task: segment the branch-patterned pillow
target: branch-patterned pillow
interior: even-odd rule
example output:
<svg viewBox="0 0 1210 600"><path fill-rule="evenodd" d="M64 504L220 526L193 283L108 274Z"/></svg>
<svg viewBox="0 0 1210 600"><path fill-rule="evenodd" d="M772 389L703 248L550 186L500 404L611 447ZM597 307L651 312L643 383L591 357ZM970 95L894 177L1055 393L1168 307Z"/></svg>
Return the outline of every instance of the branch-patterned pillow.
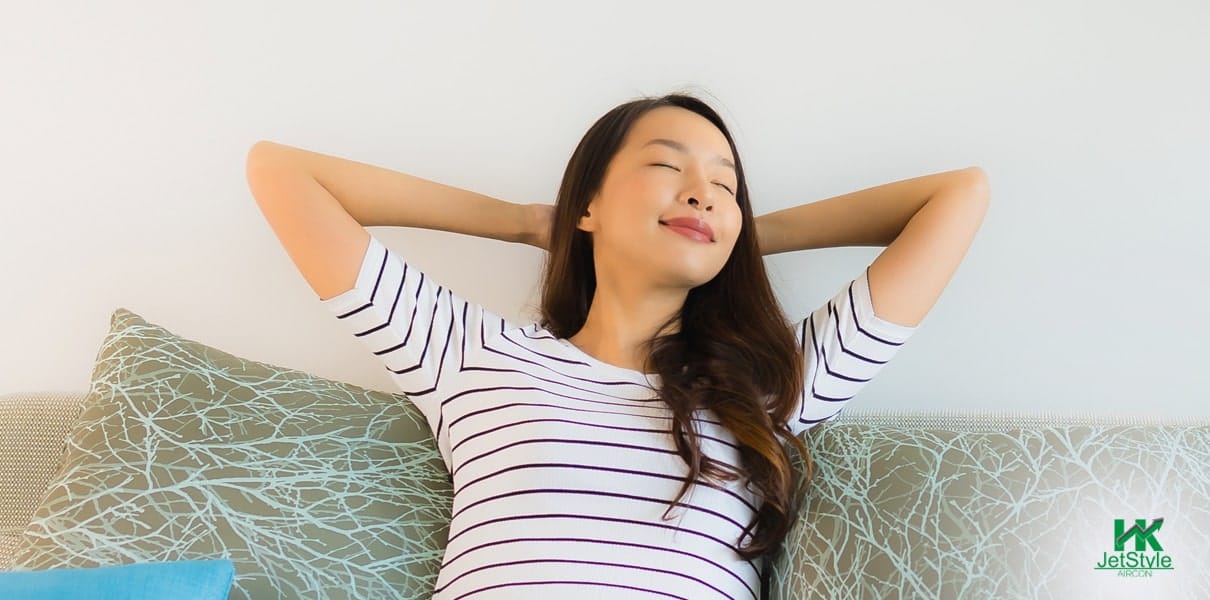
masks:
<svg viewBox="0 0 1210 600"><path fill-rule="evenodd" d="M293 370L245 359L179 336L119 307L99 352L80 417L69 434L62 464L16 550L12 570L100 566L152 561L230 558L237 571L230 598L427 598L436 582L448 532L453 489L428 425L406 396L379 392Z"/></svg>

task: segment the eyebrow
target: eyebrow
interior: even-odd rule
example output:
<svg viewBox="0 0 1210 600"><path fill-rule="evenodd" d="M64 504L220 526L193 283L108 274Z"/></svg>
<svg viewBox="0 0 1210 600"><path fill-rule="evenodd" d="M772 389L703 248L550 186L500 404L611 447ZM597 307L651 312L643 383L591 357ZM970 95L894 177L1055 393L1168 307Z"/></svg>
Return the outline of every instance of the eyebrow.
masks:
<svg viewBox="0 0 1210 600"><path fill-rule="evenodd" d="M655 138L645 143L641 148L654 144L661 144L672 148L684 153L688 153L688 148L683 144L677 141L663 138ZM715 155L715 163L728 167L734 171L736 170L734 164L729 160L721 156Z"/></svg>

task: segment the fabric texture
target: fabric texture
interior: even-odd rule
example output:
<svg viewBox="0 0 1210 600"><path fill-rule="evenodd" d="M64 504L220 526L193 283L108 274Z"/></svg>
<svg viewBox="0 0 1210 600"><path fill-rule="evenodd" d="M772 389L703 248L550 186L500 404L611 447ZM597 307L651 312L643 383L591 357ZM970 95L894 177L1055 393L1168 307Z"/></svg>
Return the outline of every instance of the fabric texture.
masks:
<svg viewBox="0 0 1210 600"><path fill-rule="evenodd" d="M66 438L80 411L83 394L76 392L48 392L44 393L17 393L0 396L0 570L8 568L13 552L33 514L46 492L46 484L60 468Z"/></svg>
<svg viewBox="0 0 1210 600"><path fill-rule="evenodd" d="M181 337L121 307L113 313L80 414L68 435L62 468L52 480L14 555L13 570L103 566L137 562L229 558L237 567L231 598L423 598L434 585L447 532L452 489L423 417L402 395L386 394L239 357Z"/></svg>
<svg viewBox="0 0 1210 600"><path fill-rule="evenodd" d="M738 553L759 504L746 479L718 483L699 478L677 505L668 510L689 468L676 451L670 428L672 413L658 395L659 376L604 363L534 323L518 325L448 289L370 235L354 287L321 302L391 375L401 391L423 412L453 481L455 493L449 539L433 597L442 599L481 595L492 599L578 596L620 598L642 595L689 598L758 598L762 561L743 559ZM895 355L915 328L890 323L875 316L865 270L804 319L787 325L802 344L806 382L790 425L796 434L833 418ZM694 414L704 454L733 467L740 465L739 443L708 408Z"/></svg>
<svg viewBox="0 0 1210 600"><path fill-rule="evenodd" d="M871 415L842 417L804 435L816 467L802 512L771 564L771 599L828 598L1021 598L1061 600L1071 598L1210 598L1210 545L1210 421L1124 424L1108 419L1038 418L944 415L929 419L898 415L881 418ZM1155 535L1174 570L1131 572L1132 580L1114 571L1093 568L1115 554L1115 520L1165 520Z"/></svg>
<svg viewBox="0 0 1210 600"><path fill-rule="evenodd" d="M228 598L234 574L234 564L228 559L201 560L145 563L74 569L61 568L36 571L0 573L0 598L7 600L125 600L224 600Z"/></svg>

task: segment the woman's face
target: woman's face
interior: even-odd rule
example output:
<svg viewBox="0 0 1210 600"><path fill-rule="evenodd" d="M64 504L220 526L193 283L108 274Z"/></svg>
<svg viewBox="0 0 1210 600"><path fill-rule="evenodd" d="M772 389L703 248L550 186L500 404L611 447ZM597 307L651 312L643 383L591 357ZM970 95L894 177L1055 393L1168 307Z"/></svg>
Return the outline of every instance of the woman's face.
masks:
<svg viewBox="0 0 1210 600"><path fill-rule="evenodd" d="M735 195L738 180L728 140L709 120L684 108L663 106L649 111L636 121L606 171L601 191L589 202L589 216L582 216L577 228L591 232L598 275L611 273L621 275L644 274L657 285L691 288L706 283L716 276L729 258L742 226L742 214ZM694 240L661 223L667 219L700 217L713 231L713 242Z"/></svg>

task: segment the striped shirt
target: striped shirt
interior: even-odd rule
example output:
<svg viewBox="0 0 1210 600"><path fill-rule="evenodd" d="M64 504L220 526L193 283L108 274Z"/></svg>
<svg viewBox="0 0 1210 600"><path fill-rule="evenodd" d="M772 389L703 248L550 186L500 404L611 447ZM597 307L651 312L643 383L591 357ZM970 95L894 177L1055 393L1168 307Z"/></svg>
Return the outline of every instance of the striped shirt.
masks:
<svg viewBox="0 0 1210 600"><path fill-rule="evenodd" d="M735 552L742 531L755 515L757 496L739 480L712 487L698 480L666 519L661 518L688 471L671 440L671 412L657 396L659 376L603 363L536 324L515 324L442 286L372 236L353 289L321 301L389 370L393 380L426 417L452 481L454 492L449 536L433 598L629 598L758 599L763 561L746 561ZM874 314L864 271L794 328L805 353L805 386L790 426L795 435L832 417L882 368L915 329L883 320ZM740 463L736 440L706 408L694 414L704 453L731 466Z"/></svg>

